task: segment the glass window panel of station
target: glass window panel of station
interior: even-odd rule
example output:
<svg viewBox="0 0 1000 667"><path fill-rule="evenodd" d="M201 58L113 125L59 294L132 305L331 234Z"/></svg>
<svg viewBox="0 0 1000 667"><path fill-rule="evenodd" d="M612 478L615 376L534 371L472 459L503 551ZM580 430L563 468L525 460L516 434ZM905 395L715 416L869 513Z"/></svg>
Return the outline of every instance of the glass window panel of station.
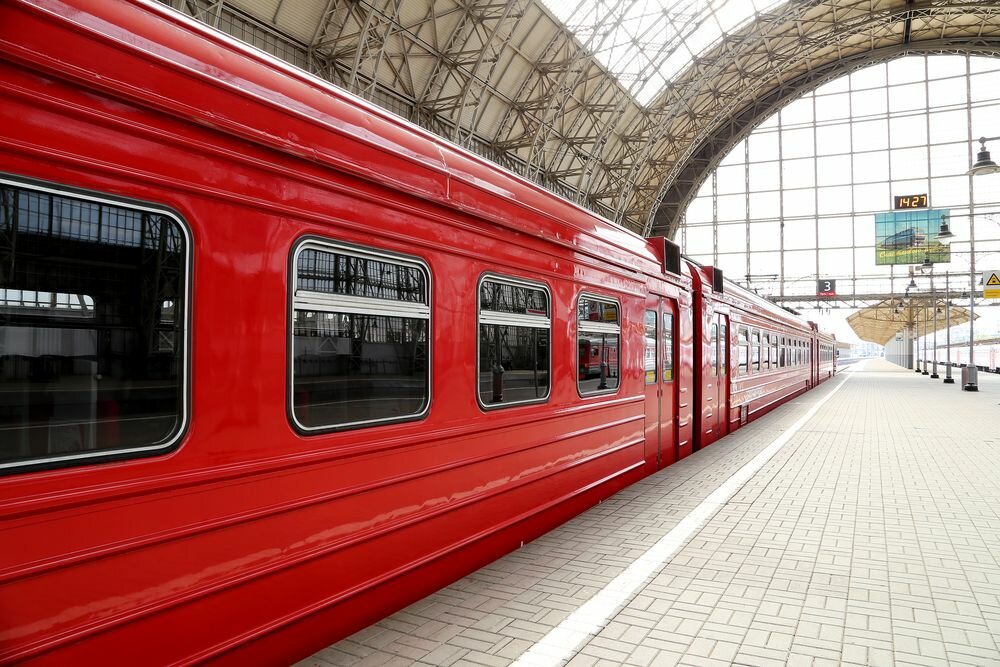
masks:
<svg viewBox="0 0 1000 667"><path fill-rule="evenodd" d="M997 120L1000 119L1000 104L993 103L980 106L973 106L971 116L971 126L973 129L973 139L975 140L984 135L989 136L996 136ZM993 151L994 162L997 154L997 146L998 142L994 140L993 142L988 142L987 147ZM978 142L974 145L974 150L978 152L979 146ZM994 128L987 131L983 131L976 128Z"/></svg>
<svg viewBox="0 0 1000 667"><path fill-rule="evenodd" d="M790 251L786 250L785 255L785 274L786 280L793 280L811 277L815 274L816 268L816 251L814 246L808 250L796 250ZM807 281L802 281L801 283L807 293L814 289L815 284Z"/></svg>
<svg viewBox="0 0 1000 667"><path fill-rule="evenodd" d="M861 246L873 248L875 243L876 237L874 218L870 213L866 215L858 215L853 218L854 230L854 241L857 246Z"/></svg>
<svg viewBox="0 0 1000 667"><path fill-rule="evenodd" d="M967 82L964 76L938 80L932 80L928 82L928 109L965 107L968 99Z"/></svg>
<svg viewBox="0 0 1000 667"><path fill-rule="evenodd" d="M810 93L793 101L780 110L781 118L782 127L789 128L796 126L812 125L813 121L813 99Z"/></svg>
<svg viewBox="0 0 1000 667"><path fill-rule="evenodd" d="M741 165L745 163L745 140L738 142L720 162L719 167L725 167L737 165Z"/></svg>
<svg viewBox="0 0 1000 667"><path fill-rule="evenodd" d="M581 395L615 392L619 385L620 338L621 312L618 302L605 297L584 294L579 297L577 307L578 365L578 390Z"/></svg>
<svg viewBox="0 0 1000 667"><path fill-rule="evenodd" d="M906 84L919 82L923 82L926 76L926 65L924 56L913 56L907 57L897 58L887 62L887 80L890 86L901 84Z"/></svg>
<svg viewBox="0 0 1000 667"><path fill-rule="evenodd" d="M890 144L893 148L926 146L928 137L927 130L927 115L923 113L906 115L892 116L889 123L890 131Z"/></svg>
<svg viewBox="0 0 1000 667"><path fill-rule="evenodd" d="M851 88L855 90L866 88L873 88L884 87L887 83L885 63L879 63L872 66L861 69L854 72L850 75Z"/></svg>
<svg viewBox="0 0 1000 667"><path fill-rule="evenodd" d="M853 150L858 153L863 152L887 149L889 144L888 127L888 120L881 118L855 122L851 125Z"/></svg>
<svg viewBox="0 0 1000 667"><path fill-rule="evenodd" d="M690 248L696 251L711 253L713 250L713 245L714 227L710 224L689 224L684 227L685 236L685 247Z"/></svg>
<svg viewBox="0 0 1000 667"><path fill-rule="evenodd" d="M849 89L850 78L847 76L843 76L835 79L822 85L816 89L815 94L819 97L826 96L832 94L847 92Z"/></svg>
<svg viewBox="0 0 1000 667"><path fill-rule="evenodd" d="M971 101L974 103L987 102L996 100L1000 91L1000 71L993 71L970 75L970 83Z"/></svg>
<svg viewBox="0 0 1000 667"><path fill-rule="evenodd" d="M888 180L889 170L889 151L880 150L871 152L857 153L852 156L853 166L853 180L855 184L870 183Z"/></svg>
<svg viewBox="0 0 1000 667"><path fill-rule="evenodd" d="M786 162L800 158L810 158L815 155L814 129L810 126L805 128L785 129L782 130L782 157Z"/></svg>
<svg viewBox="0 0 1000 667"><path fill-rule="evenodd" d="M801 189L799 190L786 190L783 194L783 203L784 215L786 219L790 218L815 215L815 209L816 205L815 196L815 191L812 189Z"/></svg>
<svg viewBox="0 0 1000 667"><path fill-rule="evenodd" d="M784 249L788 250L816 248L816 233L815 229L816 221L812 218L806 218L804 219L786 220L784 231Z"/></svg>
<svg viewBox="0 0 1000 667"><path fill-rule="evenodd" d="M892 204L889 183L883 182L863 184L857 184L853 186L854 209L856 212L867 211L875 212L878 211L885 211L891 209Z"/></svg>
<svg viewBox="0 0 1000 667"><path fill-rule="evenodd" d="M1000 62L997 58L971 57L968 59L969 69L969 73L976 74L986 72L1000 71Z"/></svg>
<svg viewBox="0 0 1000 667"><path fill-rule="evenodd" d="M737 253L720 254L715 261L702 262L707 265L713 265L722 270L724 275L735 280L742 280L747 271L747 253L745 251Z"/></svg>
<svg viewBox="0 0 1000 667"><path fill-rule="evenodd" d="M822 124L831 121L847 120L850 118L851 108L850 96L847 92L827 95L820 95L817 90L816 103L816 121L822 128Z"/></svg>
<svg viewBox="0 0 1000 667"><path fill-rule="evenodd" d="M926 147L896 149L890 150L890 162L892 178L894 181L927 178L928 174L927 151Z"/></svg>
<svg viewBox="0 0 1000 667"><path fill-rule="evenodd" d="M932 204L936 207L944 208L957 207L964 207L969 205L969 177L965 175L933 178Z"/></svg>
<svg viewBox="0 0 1000 667"><path fill-rule="evenodd" d="M746 222L739 222L729 224L719 225L718 246L719 253L737 252L745 251L747 247Z"/></svg>
<svg viewBox="0 0 1000 667"><path fill-rule="evenodd" d="M953 111L934 111L929 114L930 133L929 138L931 144L956 143L960 142L965 143L967 148L969 128L968 130L967 109L963 109ZM968 169L967 162L964 168Z"/></svg>
<svg viewBox="0 0 1000 667"><path fill-rule="evenodd" d="M479 339L478 396L481 407L490 408L545 401L548 397L550 386L550 343L551 321L549 292L544 285L498 276L487 276L482 279L479 289Z"/></svg>
<svg viewBox="0 0 1000 667"><path fill-rule="evenodd" d="M751 192L759 192L779 189L780 166L780 162L776 161L754 163L749 166L749 183Z"/></svg>
<svg viewBox="0 0 1000 667"><path fill-rule="evenodd" d="M773 161L779 159L779 136L778 132L771 130L762 130L758 127L758 131L750 135L747 140L749 148L749 158L751 163Z"/></svg>
<svg viewBox="0 0 1000 667"><path fill-rule="evenodd" d="M752 219L773 218L777 218L781 213L781 192L776 190L771 192L751 193L749 198L750 204L750 215Z"/></svg>
<svg viewBox="0 0 1000 667"><path fill-rule="evenodd" d="M819 252L819 275L832 276L850 274L853 257L853 250L849 249L821 249ZM872 252L872 264L874 264L874 252Z"/></svg>
<svg viewBox="0 0 1000 667"><path fill-rule="evenodd" d="M784 160L782 163L782 186L785 190L801 188L809 188L815 186L815 158L810 157L804 159Z"/></svg>
<svg viewBox="0 0 1000 667"><path fill-rule="evenodd" d="M932 55L927 58L927 66L928 78L932 80L961 77L964 85L964 77L966 73L967 59L963 56L957 57L949 55L938 56Z"/></svg>
<svg viewBox="0 0 1000 667"><path fill-rule="evenodd" d="M819 230L818 243L817 247L822 248L830 248L851 245L853 238L852 230L853 218L849 217L826 217L819 220Z"/></svg>
<svg viewBox="0 0 1000 667"><path fill-rule="evenodd" d="M817 185L822 186L850 185L852 181L852 160L850 155L837 155L835 156L821 157L817 158Z"/></svg>
<svg viewBox="0 0 1000 667"><path fill-rule="evenodd" d="M82 462L113 454L118 456L163 451L175 443L183 428L186 415L189 243L187 231L173 215L145 207L0 180L0 255L5 255L0 274L0 470L31 464Z"/></svg>
<svg viewBox="0 0 1000 667"><path fill-rule="evenodd" d="M921 111L927 109L926 88L926 83L922 82L903 85L893 86L889 89L889 112L893 113Z"/></svg>
<svg viewBox="0 0 1000 667"><path fill-rule="evenodd" d="M781 241L781 227L780 223L777 219L763 220L755 220L750 224L750 240L749 247L752 252L775 250L779 250Z"/></svg>
<svg viewBox="0 0 1000 667"><path fill-rule="evenodd" d="M851 96L852 118L856 120L870 118L874 118L884 116L888 110L888 103L885 88L875 88L873 89L856 89L852 91Z"/></svg>
<svg viewBox="0 0 1000 667"><path fill-rule="evenodd" d="M695 198L686 210L685 217L688 224L693 225L712 222L713 218L713 202L710 189L708 196L700 196ZM707 182L711 188L711 177Z"/></svg>
<svg viewBox="0 0 1000 667"><path fill-rule="evenodd" d="M737 195L720 195L717 199L717 212L719 221L728 221L745 220L746 216L746 194L739 194Z"/></svg>
<svg viewBox="0 0 1000 667"><path fill-rule="evenodd" d="M822 125L816 128L816 143L817 155L831 155L844 154L848 153L851 149L852 136L851 125L846 123L838 123L840 124Z"/></svg>
<svg viewBox="0 0 1000 667"><path fill-rule="evenodd" d="M926 193L930 191L928 179L911 179L909 180L894 180L891 185L892 192L898 194L903 194ZM890 199L890 205L886 210L891 209L894 202Z"/></svg>
<svg viewBox="0 0 1000 667"><path fill-rule="evenodd" d="M715 174L717 181L717 194L723 195L746 192L746 165L742 164L727 166L721 166L717 168Z"/></svg>
<svg viewBox="0 0 1000 667"><path fill-rule="evenodd" d="M817 189L817 214L822 217L832 214L845 213L851 212L853 207L852 194L852 188L849 184L843 186L823 187Z"/></svg>
<svg viewBox="0 0 1000 667"><path fill-rule="evenodd" d="M777 274L781 259L779 252L756 252L750 254L750 274L756 276L765 276Z"/></svg>
<svg viewBox="0 0 1000 667"><path fill-rule="evenodd" d="M297 247L292 266L295 289L293 297L292 386L292 415L299 429L310 431L360 427L422 417L430 404L429 330L430 326L430 273L418 259L324 241L308 240Z"/></svg>

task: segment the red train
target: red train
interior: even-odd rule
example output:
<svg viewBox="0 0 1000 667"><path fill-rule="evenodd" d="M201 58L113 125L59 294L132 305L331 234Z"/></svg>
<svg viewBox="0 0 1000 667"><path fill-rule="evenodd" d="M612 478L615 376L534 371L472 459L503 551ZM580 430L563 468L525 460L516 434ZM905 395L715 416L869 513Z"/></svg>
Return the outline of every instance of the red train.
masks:
<svg viewBox="0 0 1000 667"><path fill-rule="evenodd" d="M664 239L642 239L387 114L149 1L13 0L0 4L0 525L0 663L37 664L257 663L291 661L348 634L533 538L623 487L702 447L834 373L833 341L808 324L722 279L718 271L684 262Z"/></svg>

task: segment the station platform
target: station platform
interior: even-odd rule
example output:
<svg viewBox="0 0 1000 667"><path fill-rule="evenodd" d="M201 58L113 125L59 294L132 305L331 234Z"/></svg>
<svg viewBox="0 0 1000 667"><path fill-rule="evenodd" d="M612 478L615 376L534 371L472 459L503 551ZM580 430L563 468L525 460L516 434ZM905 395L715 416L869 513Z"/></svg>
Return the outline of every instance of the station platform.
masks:
<svg viewBox="0 0 1000 667"><path fill-rule="evenodd" d="M1000 376L979 373L980 392L963 392L958 368L952 386L878 359L847 366L837 377L701 451L632 486L535 541L400 612L298 663L298 667L410 665L787 665L999 665L1000 654Z"/></svg>

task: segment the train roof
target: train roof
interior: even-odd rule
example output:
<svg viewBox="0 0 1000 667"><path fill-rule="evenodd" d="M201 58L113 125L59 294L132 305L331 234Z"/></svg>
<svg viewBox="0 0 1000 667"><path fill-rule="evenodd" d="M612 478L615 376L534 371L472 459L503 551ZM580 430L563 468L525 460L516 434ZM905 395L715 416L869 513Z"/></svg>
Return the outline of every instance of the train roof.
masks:
<svg viewBox="0 0 1000 667"><path fill-rule="evenodd" d="M171 69L179 77L150 76L148 68L118 67L106 60L99 67L87 68L88 53L62 51L56 39L35 48L35 63L70 63L74 77L86 79L91 86L166 111L196 123L369 179L421 198L444 204L503 226L630 269L686 282L686 278L671 276L658 269L662 261L646 239L351 94L330 83L257 50L153 0L92 2L64 0L61 8L16 2L18 9L48 14L47 18L157 66ZM525 217L511 216L511 207L526 213ZM263 113L262 107L281 113Z"/></svg>

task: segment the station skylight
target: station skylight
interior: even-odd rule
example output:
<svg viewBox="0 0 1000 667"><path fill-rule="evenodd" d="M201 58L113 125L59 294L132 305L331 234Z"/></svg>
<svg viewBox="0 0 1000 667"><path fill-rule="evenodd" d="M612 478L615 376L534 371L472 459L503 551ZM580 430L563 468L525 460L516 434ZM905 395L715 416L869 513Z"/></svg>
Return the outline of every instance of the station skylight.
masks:
<svg viewBox="0 0 1000 667"><path fill-rule="evenodd" d="M577 38L619 81L641 105L647 105L664 89L669 81L695 58L717 43L725 35L734 32L758 14L783 3L787 0L541 0Z"/></svg>

